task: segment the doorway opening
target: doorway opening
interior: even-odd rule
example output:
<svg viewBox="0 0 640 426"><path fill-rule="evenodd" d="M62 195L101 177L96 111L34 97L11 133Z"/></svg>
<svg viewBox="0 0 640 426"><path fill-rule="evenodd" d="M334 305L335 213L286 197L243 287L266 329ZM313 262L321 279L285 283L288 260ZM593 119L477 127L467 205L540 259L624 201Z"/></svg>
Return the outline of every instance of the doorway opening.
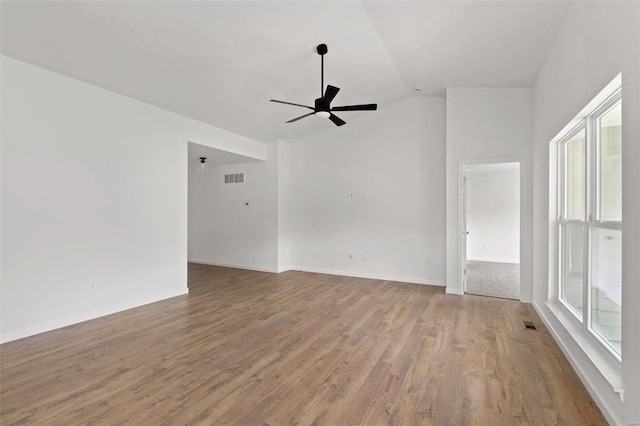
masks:
<svg viewBox="0 0 640 426"><path fill-rule="evenodd" d="M521 225L520 162L503 162L501 163L467 164L462 166L463 245L462 250L463 288L465 293L494 297L517 299L521 299L520 280L520 245Z"/></svg>
<svg viewBox="0 0 640 426"><path fill-rule="evenodd" d="M198 276L200 271L213 266L234 267L242 266L243 260L240 256L246 253L247 239L256 234L248 223L260 226L260 221L252 220L255 215L251 209L256 199L254 186L246 172L253 171L251 164L260 161L259 159L191 142L187 146L187 276L189 291L195 286L201 286L207 284L193 281L192 276Z"/></svg>

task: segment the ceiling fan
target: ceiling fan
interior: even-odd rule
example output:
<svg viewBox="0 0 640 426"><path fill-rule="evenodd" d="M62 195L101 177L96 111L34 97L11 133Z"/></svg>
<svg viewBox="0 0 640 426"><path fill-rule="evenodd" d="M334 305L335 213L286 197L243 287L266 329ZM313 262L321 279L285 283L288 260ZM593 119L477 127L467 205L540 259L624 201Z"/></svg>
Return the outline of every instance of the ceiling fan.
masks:
<svg viewBox="0 0 640 426"><path fill-rule="evenodd" d="M272 99L269 101L278 103L302 107L314 111L285 122L291 123L312 115L314 115L319 118L329 118L337 127L347 123L332 113L335 111L353 111L376 110L378 104L368 104L330 107L331 102L340 90L339 88L328 84L326 90L322 95L324 88L324 56L328 50L326 44L321 44L317 46L317 52L321 57L321 97L316 99L314 107Z"/></svg>

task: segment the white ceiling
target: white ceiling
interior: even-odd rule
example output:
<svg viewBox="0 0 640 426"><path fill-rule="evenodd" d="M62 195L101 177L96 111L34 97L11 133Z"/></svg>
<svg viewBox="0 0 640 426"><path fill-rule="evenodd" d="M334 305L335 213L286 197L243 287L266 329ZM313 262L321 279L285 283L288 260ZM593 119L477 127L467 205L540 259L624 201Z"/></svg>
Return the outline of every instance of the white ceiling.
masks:
<svg viewBox="0 0 640 426"><path fill-rule="evenodd" d="M260 141L295 140L334 125L329 121L310 118L288 125L283 122L308 112L304 109L267 102L272 98L309 105L320 95L320 58L315 51L316 44L327 43L329 51L325 58L325 83L342 88L332 105L378 102L381 107L416 94L411 88L422 86L421 96L442 96L446 87L531 87L569 4L561 1L425 1L421 2L349 1L330 2L240 1L107 1L103 2L1 1L1 50L4 54ZM362 112L343 112L338 115L347 122Z"/></svg>

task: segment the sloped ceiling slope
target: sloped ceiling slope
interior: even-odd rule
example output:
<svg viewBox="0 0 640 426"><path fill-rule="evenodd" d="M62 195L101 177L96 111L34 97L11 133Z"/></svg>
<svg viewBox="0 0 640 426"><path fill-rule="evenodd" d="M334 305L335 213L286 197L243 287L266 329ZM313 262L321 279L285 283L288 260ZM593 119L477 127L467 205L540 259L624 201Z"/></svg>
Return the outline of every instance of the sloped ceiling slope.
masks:
<svg viewBox="0 0 640 426"><path fill-rule="evenodd" d="M293 141L333 126L330 121L310 118L288 125L285 121L305 113L304 109L267 102L272 98L310 105L320 94L320 59L314 47L325 42L330 49L325 58L325 83L342 88L333 105L377 102L381 107L415 94L413 86L422 86L421 95L442 95L446 86L531 86L566 11L566 2L465 2L357 2L214 1L170 2L2 1L1 6L1 53L265 143L278 139ZM363 112L345 112L339 116L348 121Z"/></svg>

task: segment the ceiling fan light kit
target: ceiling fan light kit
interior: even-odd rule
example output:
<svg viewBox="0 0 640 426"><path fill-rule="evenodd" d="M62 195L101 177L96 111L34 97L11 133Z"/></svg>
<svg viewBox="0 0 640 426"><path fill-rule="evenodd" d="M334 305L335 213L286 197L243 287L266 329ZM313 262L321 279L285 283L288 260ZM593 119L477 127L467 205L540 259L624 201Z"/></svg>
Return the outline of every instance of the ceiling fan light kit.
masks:
<svg viewBox="0 0 640 426"><path fill-rule="evenodd" d="M290 120L286 123L292 123L309 116L313 115L317 118L329 118L337 127L347 123L332 113L332 111L364 111L377 109L377 104L366 104L345 106L331 107L331 103L339 91L339 88L328 84L323 96L324 84L324 56L328 51L326 44L321 44L317 46L317 52L321 57L321 94L320 98L315 99L314 107L288 102L271 99L271 102L284 104L306 108L314 111Z"/></svg>

